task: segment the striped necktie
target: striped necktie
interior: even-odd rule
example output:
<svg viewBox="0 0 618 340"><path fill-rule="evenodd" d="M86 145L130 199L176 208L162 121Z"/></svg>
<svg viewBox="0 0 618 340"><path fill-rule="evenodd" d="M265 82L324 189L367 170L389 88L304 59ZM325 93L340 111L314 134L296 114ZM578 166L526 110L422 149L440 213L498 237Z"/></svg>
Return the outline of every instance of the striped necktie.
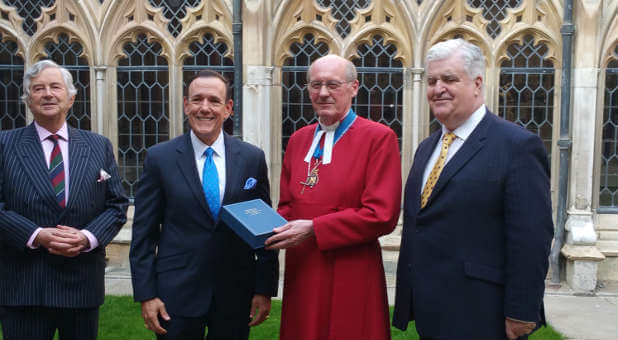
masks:
<svg viewBox="0 0 618 340"><path fill-rule="evenodd" d="M431 195L432 191L435 186L444 166L448 154L448 150L452 142L455 140L456 136L453 132L448 132L443 136L442 143L441 151L439 156L430 173L422 193L421 198L421 208L424 208L428 202L428 200Z"/></svg>
<svg viewBox="0 0 618 340"><path fill-rule="evenodd" d="M64 209L66 204L65 199L65 177L63 159L60 147L59 146L58 139L61 137L55 134L48 137L54 144L50 157L49 174L53 189L58 203Z"/></svg>
<svg viewBox="0 0 618 340"><path fill-rule="evenodd" d="M203 169L202 182L205 197L211 212L216 222L218 215L220 207L219 181L218 176L217 169L213 159L213 154L214 150L210 147L208 147L205 152L206 158Z"/></svg>

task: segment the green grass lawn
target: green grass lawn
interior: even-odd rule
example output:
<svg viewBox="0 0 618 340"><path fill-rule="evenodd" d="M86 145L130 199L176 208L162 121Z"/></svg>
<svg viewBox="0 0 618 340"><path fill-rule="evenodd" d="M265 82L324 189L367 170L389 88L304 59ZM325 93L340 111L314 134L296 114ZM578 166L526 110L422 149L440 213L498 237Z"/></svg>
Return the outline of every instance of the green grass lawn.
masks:
<svg viewBox="0 0 618 340"><path fill-rule="evenodd" d="M153 333L144 328L139 304L133 302L132 297L106 296L105 303L101 308L99 326L99 340L137 340L146 339L151 340L156 339ZM273 299L271 315L267 321L251 330L250 340L278 340L281 308L281 302ZM549 327L544 327L528 338L531 340L561 340L565 338ZM407 331L403 332L394 328L391 328L392 340L404 340L419 339L412 322Z"/></svg>

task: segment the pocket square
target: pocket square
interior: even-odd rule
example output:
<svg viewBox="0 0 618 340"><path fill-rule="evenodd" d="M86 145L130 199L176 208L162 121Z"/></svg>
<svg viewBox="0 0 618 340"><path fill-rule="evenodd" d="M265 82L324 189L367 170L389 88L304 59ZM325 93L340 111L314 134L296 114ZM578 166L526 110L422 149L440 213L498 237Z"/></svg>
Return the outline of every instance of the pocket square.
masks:
<svg viewBox="0 0 618 340"><path fill-rule="evenodd" d="M249 177L246 181L243 189L245 190L249 190L254 188L256 185L257 181L255 178L251 177Z"/></svg>
<svg viewBox="0 0 618 340"><path fill-rule="evenodd" d="M101 169L100 170L99 177L97 181L98 182L102 182L107 180L111 178L111 177L105 170Z"/></svg>

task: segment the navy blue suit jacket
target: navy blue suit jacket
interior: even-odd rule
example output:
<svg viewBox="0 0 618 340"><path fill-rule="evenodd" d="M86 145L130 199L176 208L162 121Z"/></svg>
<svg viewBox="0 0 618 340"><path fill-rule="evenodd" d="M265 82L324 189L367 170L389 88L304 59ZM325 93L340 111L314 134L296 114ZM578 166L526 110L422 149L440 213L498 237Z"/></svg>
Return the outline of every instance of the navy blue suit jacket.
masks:
<svg viewBox="0 0 618 340"><path fill-rule="evenodd" d="M144 170L139 182L135 200L135 213L130 258L133 281L134 297L136 301L144 301L156 297L162 299L169 314L190 317L207 315L213 298L226 301L224 309L216 312L248 315L251 299L255 293L275 297L278 286L278 264L277 251L254 251L222 222L215 222L206 202L196 165L190 134L187 133L172 140L151 147L144 162ZM270 204L270 192L264 153L258 148L224 133L226 165L226 184L222 205L259 198ZM257 180L256 186L247 190L243 189L247 179L252 177Z"/></svg>
<svg viewBox="0 0 618 340"><path fill-rule="evenodd" d="M85 308L96 307L103 303L104 293L105 246L111 241L126 221L126 210L129 202L124 194L110 141L104 137L90 132L69 127L69 199L64 209L58 205L49 177L42 147L34 123L22 128L0 132L0 305L13 306L36 305L52 307ZM97 239L100 245L95 249L72 258L49 254L45 248L31 249L27 247L28 240L38 227L60 225L89 230ZM112 177L105 181L98 181L101 168Z"/></svg>
<svg viewBox="0 0 618 340"><path fill-rule="evenodd" d="M422 336L449 339L505 339L505 316L519 320L545 322L542 310L545 278L548 266L548 257L553 230L548 162L544 146L539 137L488 112L483 119L443 170L425 208L420 209L423 173L431 154L439 140L441 131L437 131L419 145L405 188L403 233L397 272L396 300L393 325L404 330L410 320L416 320L416 328Z"/></svg>

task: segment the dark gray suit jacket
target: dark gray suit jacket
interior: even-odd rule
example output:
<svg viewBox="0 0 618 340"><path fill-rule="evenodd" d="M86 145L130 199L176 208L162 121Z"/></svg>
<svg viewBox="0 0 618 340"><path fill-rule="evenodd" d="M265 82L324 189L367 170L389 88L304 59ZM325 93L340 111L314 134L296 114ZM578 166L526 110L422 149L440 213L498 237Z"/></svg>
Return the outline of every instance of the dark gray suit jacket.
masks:
<svg viewBox="0 0 618 340"><path fill-rule="evenodd" d="M189 132L172 140L150 147L144 163L144 172L140 179L135 200L135 213L130 258L135 301L143 301L158 297L163 301L168 312L172 315L191 317L203 316L208 313L213 298L225 302L217 313L248 316L252 295L257 294L268 296L276 296L278 285L278 263L277 252L260 250L256 252L245 243L224 223L215 221L207 205L197 169ZM270 195L267 168L263 151L256 147L224 133L226 165L226 184L222 205L260 198L270 205ZM245 182L251 177L257 180L255 187L245 189Z"/></svg>
<svg viewBox="0 0 618 340"><path fill-rule="evenodd" d="M104 293L105 246L113 239L125 222L128 200L124 194L110 141L104 137L90 132L69 127L69 164L70 168L69 199L64 209L58 205L50 181L42 147L34 123L22 128L0 132L0 305L13 306L36 305L55 307L82 308L96 307L103 303ZM33 232L39 227L54 226L59 224L87 230L97 238L99 245L96 249L71 258L49 254L45 248L30 249L26 245ZM109 180L98 182L101 168L112 176Z"/></svg>

